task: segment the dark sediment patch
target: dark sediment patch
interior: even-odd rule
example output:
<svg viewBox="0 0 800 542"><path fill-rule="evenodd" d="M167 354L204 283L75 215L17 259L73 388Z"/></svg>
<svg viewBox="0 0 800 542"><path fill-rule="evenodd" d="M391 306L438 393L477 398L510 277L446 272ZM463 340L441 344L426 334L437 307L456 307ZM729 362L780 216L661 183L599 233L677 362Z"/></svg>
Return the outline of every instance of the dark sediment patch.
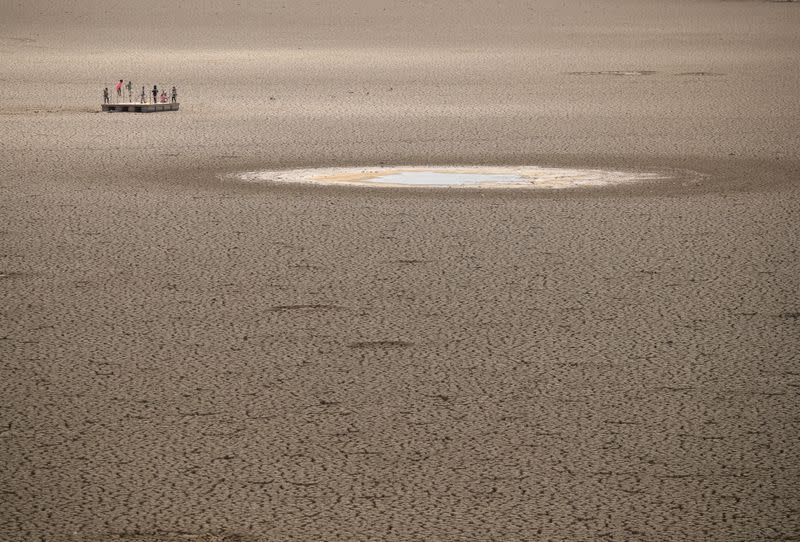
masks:
<svg viewBox="0 0 800 542"><path fill-rule="evenodd" d="M5 41L19 43L35 43L37 40L34 38L26 37L4 36L0 36L0 42Z"/></svg>
<svg viewBox="0 0 800 542"><path fill-rule="evenodd" d="M726 74L714 72L700 71L697 72L684 72L676 74L678 76L683 76L692 77L690 76L699 77L718 77Z"/></svg>

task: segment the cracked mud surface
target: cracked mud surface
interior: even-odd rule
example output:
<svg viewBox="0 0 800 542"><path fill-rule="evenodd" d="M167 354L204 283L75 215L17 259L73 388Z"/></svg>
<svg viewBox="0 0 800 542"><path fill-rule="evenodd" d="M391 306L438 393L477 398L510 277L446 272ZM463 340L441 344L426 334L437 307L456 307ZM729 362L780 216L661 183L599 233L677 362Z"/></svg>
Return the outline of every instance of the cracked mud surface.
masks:
<svg viewBox="0 0 800 542"><path fill-rule="evenodd" d="M170 532L232 532L255 539L421 539L441 530L443 539L650 538L665 532L690 539L751 539L797 532L798 338L796 195L747 194L657 198L523 200L382 198L360 195L294 195L277 192L193 201L182 193L158 191L140 200L139 212L128 213L130 200L112 193L99 193L110 234L88 241L86 228L98 226L97 201L64 192L46 196L35 214L12 205L6 216L19 227L4 255L28 270L6 294L2 342L4 402L0 434L5 456L3 495L6 539L70 539L69 531L86 540L172 540ZM59 215L60 234L34 238L24 232L55 230L48 210L63 200L75 203L71 215ZM291 267L299 259L320 264L311 271Z"/></svg>
<svg viewBox="0 0 800 542"><path fill-rule="evenodd" d="M140 56L133 78L174 77L190 99L180 115L102 115L85 112L96 105L98 73L115 73L119 41L160 37L165 27L147 18L173 8L154 2L134 30L84 22L110 17L85 0L60 11L36 0L0 11L0 235L0 541L241 542L280 540L791 540L800 536L800 314L798 248L800 126L797 6L762 2L609 2L568 14L559 2L502 4L487 15L483 4L461 3L455 30L471 30L472 41L455 47L438 32L454 6L342 2L342 20L310 3L270 4L271 16L258 20L262 2L247 2L217 14L215 2L199 1L184 30L167 33L171 50ZM702 183L670 183L543 194L318 187L252 186L220 182L219 173L259 169L381 163L549 164L567 167L685 168L709 175ZM568 71L653 70L647 77L574 77ZM376 28L391 47L378 49L366 28ZM682 28L678 37L652 28ZM725 77L674 76L723 72Z"/></svg>

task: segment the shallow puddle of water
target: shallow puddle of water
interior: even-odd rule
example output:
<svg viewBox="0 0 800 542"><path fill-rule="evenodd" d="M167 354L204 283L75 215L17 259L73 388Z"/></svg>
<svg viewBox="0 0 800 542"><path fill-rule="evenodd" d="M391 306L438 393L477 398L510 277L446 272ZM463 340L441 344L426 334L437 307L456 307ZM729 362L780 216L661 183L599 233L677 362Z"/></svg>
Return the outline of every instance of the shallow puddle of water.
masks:
<svg viewBox="0 0 800 542"><path fill-rule="evenodd" d="M371 179L371 183L382 184L437 186L445 186L479 184L494 184L499 183L503 184L524 182L523 178L518 175L508 174L442 172L428 171L401 171L401 172L379 175Z"/></svg>
<svg viewBox="0 0 800 542"><path fill-rule="evenodd" d="M664 174L649 172L628 172L607 170L528 167L512 167L470 166L446 167L399 166L395 167L357 168L326 168L264 171L257 171L235 174L236 179L252 182L310 183L332 185L336 184L370 186L478 188L545 188L552 189L585 186L598 186L654 180L667 178Z"/></svg>

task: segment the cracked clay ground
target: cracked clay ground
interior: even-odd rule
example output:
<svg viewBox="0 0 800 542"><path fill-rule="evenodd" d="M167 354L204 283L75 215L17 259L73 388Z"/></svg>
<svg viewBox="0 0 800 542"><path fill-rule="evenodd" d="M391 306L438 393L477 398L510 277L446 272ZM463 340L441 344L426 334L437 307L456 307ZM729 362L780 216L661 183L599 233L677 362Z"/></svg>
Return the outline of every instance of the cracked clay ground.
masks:
<svg viewBox="0 0 800 542"><path fill-rule="evenodd" d="M800 535L800 282L797 221L800 214L799 4L786 2L658 2L621 0L565 7L562 2L500 2L489 11L479 2L339 2L335 9L304 0L288 3L196 1L190 11L165 2L31 2L0 5L0 538L4 542L518 541L725 541L796 540ZM228 173L254 170L384 164L538 165L700 173L691 180L563 191L473 191L294 186L237 182ZM177 114L98 114L101 87L119 71L139 82L177 83L183 102Z"/></svg>

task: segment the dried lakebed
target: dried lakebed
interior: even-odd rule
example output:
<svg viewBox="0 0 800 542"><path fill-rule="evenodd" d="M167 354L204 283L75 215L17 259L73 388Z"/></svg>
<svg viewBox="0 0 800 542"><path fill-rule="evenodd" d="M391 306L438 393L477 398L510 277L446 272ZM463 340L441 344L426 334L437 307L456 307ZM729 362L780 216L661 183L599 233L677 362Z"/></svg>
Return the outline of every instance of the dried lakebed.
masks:
<svg viewBox="0 0 800 542"><path fill-rule="evenodd" d="M520 167L464 166L405 166L383 167L324 168L252 171L232 174L227 176L246 182L305 183L331 185L344 185L402 187L463 188L531 188L554 189L588 186L601 186L672 179L698 178L702 175L692 172L644 172L589 169L578 169L526 166Z"/></svg>

